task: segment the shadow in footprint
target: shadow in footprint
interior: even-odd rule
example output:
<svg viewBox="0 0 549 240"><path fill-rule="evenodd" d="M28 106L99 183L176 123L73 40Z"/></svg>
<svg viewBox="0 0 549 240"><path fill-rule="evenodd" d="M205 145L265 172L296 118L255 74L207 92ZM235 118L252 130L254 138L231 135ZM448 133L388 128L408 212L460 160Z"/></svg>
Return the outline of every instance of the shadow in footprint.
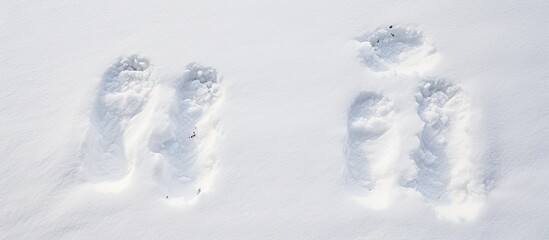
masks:
<svg viewBox="0 0 549 240"><path fill-rule="evenodd" d="M87 180L94 183L117 181L127 175L131 167L126 157L124 141L124 133L131 121L142 109L147 100L154 84L151 78L152 71L149 60L133 55L132 56L122 57L119 62L110 67L103 76L90 117L90 127L82 147L83 172Z"/></svg>
<svg viewBox="0 0 549 240"><path fill-rule="evenodd" d="M391 126L393 114L393 109L392 102L378 93L372 92L363 92L357 97L350 110L348 118L347 160L347 185L352 189L359 190L374 190L377 178L375 171L372 166L379 161L383 161L385 148L379 145L384 143L388 140L382 137L388 130Z"/></svg>

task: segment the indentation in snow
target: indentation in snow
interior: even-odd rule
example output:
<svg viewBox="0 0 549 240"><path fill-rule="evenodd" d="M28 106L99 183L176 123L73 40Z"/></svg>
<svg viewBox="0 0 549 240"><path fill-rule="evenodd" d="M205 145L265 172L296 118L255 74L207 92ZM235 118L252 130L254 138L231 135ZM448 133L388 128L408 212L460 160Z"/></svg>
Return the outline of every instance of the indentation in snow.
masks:
<svg viewBox="0 0 549 240"><path fill-rule="evenodd" d="M217 160L213 150L218 135L216 125L218 120L212 115L214 106L221 93L219 80L215 69L196 63L187 66L185 75L165 87L174 87L173 91L165 91L158 95L164 95L163 103L153 108L154 112L151 123L152 131L147 141L150 151L156 154L157 161L154 172L155 177L167 193L174 197L180 197L191 198L197 195L197 189L204 189L208 183L215 164Z"/></svg>
<svg viewBox="0 0 549 240"><path fill-rule="evenodd" d="M423 123L423 129L419 135L420 147L411 155L418 167L417 178L413 183L418 191L429 201L438 205L439 213L443 218L468 220L476 216L477 212L466 211L466 209L455 210L458 206L469 206L467 209L479 209L485 194L485 189L480 172L481 168L479 159L474 158L472 151L473 145L469 131L472 123L470 106L461 89L455 85L445 80L437 79L424 81L416 98L418 105L417 112Z"/></svg>
<svg viewBox="0 0 549 240"><path fill-rule="evenodd" d="M91 182L104 184L122 179L128 174L131 168L127 158L125 139L126 129L148 100L151 91L154 85L153 72L148 60L136 55L123 57L104 74L100 85L91 114L90 125L86 138L82 146L81 153L83 164L82 170L87 180Z"/></svg>
<svg viewBox="0 0 549 240"><path fill-rule="evenodd" d="M394 111L392 103L390 100L377 93L368 91L360 94L351 107L348 118L347 162L347 182L350 188L363 192L363 190L373 190L376 186L376 180L384 175L387 161L384 159L392 157L388 153L391 149L390 136L385 136L385 133L390 129Z"/></svg>
<svg viewBox="0 0 549 240"><path fill-rule="evenodd" d="M407 73L414 72L422 73L432 67L436 59L437 53L436 48L426 40L422 32L405 26L396 25L388 27L382 27L372 32L367 33L356 39L361 45L359 52L359 56L363 64L373 71L377 72L392 71Z"/></svg>
<svg viewBox="0 0 549 240"><path fill-rule="evenodd" d="M152 78L152 69L148 60L137 56L125 57L108 70L103 79L92 112L90 128L87 137L82 145L83 166L82 170L87 179L98 191L109 192L119 192L131 184L148 185L164 196L171 196L171 202L188 202L196 197L200 192L207 191L216 161L215 148L217 136L217 119L213 114L214 104L220 96L220 83L215 69L195 63L188 65L183 76L179 78L155 83Z"/></svg>

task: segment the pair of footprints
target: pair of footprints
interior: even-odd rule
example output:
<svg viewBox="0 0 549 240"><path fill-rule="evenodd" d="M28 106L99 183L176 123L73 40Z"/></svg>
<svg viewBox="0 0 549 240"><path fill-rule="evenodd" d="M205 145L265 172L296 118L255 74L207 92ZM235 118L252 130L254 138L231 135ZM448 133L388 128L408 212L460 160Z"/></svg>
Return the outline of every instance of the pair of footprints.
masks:
<svg viewBox="0 0 549 240"><path fill-rule="evenodd" d="M188 65L182 77L158 81L154 68L147 59L134 55L122 58L104 74L91 114L91 124L83 144L81 156L83 160L82 171L87 181L92 183L101 191L115 192L126 188L131 178L143 180L143 184L153 183L155 189L160 189L159 193L177 197L193 197L207 180L215 163L215 158L208 144L214 142L216 137L215 118L212 114L217 101L221 94L221 85L215 69L195 63Z"/></svg>
<svg viewBox="0 0 549 240"><path fill-rule="evenodd" d="M403 128L407 127L397 120L402 121L402 113L395 111L392 100L380 93L372 91L367 91L360 94L351 107L348 118L347 163L346 186L373 208L386 208L394 198L401 197L394 193L400 190L413 189L420 193L428 202L435 203L439 215L450 219L465 220L473 218L477 213L486 189L479 162L474 156L471 136L472 118L471 106L460 87L446 80L419 77L421 79L416 95L417 114L423 126L418 134L419 146L410 153L402 151ZM363 64L374 72L391 72L396 75L421 74L435 63L437 55L435 47L426 40L420 31L403 26L380 28L357 39L362 46L360 56Z"/></svg>
<svg viewBox="0 0 549 240"><path fill-rule="evenodd" d="M172 196L184 196L195 195L205 184L216 161L212 149L217 135L213 110L222 90L215 69L197 64L189 65L183 77L168 81L156 81L155 72L148 60L134 56L122 59L105 73L91 116L91 125L82 148L83 170L87 180L96 184L100 190L117 191L126 187L129 177L136 176L140 179L150 176L164 188L160 190ZM399 131L393 127L395 112L391 100L376 92L364 92L356 100L349 113L348 130L347 180L352 189L358 189L359 194L378 191L395 186L415 188L431 201L441 203L463 203L482 196L484 191L482 180L476 172L476 163L472 159L470 148L468 105L460 88L449 82L441 80L428 80L421 83L416 99L418 107L417 112L424 125L419 137L419 146L411 155L411 161L403 163L399 154ZM360 52L362 63L375 72L392 71L400 73L423 72L431 66L436 58L436 49L425 40L421 32L404 26L392 26L388 28L381 28L357 39L364 46Z"/></svg>

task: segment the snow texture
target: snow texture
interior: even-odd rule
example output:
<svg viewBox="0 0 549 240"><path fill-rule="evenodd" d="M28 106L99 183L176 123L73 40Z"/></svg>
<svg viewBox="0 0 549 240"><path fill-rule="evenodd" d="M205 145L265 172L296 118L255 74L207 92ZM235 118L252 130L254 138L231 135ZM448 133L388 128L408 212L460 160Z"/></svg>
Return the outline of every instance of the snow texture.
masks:
<svg viewBox="0 0 549 240"><path fill-rule="evenodd" d="M82 155L83 161L83 170L87 179L91 182L111 182L122 179L130 172L132 167L127 155L130 155L126 139L130 137L131 133L127 132L128 126L136 123L132 122L141 111L148 100L151 91L154 85L153 70L148 60L134 55L122 59L111 67L104 75L95 102L90 121L90 127L87 138L83 145Z"/></svg>
<svg viewBox="0 0 549 240"><path fill-rule="evenodd" d="M417 178L414 182L416 188L425 198L438 204L447 204L451 205L466 204L470 208L478 208L484 198L485 190L479 169L483 169L479 164L479 159L474 159L472 152L473 146L469 133L472 125L470 105L461 89L452 83L442 79L424 80L416 98L418 105L418 115L424 123L423 129L419 135L420 145L417 151L413 153L413 158L418 168ZM462 211L457 210L452 214L458 214L456 217L468 220L476 215L475 210L469 211L469 215L461 217Z"/></svg>
<svg viewBox="0 0 549 240"><path fill-rule="evenodd" d="M377 179L387 174L384 165L390 165L394 160L390 153L395 151L394 141L388 136L391 134L384 135L390 129L394 110L391 101L379 94L372 92L362 92L356 99L349 112L348 131L348 170L349 184L370 190L375 189L375 184Z"/></svg>
<svg viewBox="0 0 549 240"><path fill-rule="evenodd" d="M133 54L120 60L105 73L92 113L88 136L82 146L82 170L88 182L95 184L98 191L118 192L126 188L132 178L148 179L152 177L162 192L173 198L191 199L208 186L217 158L214 152L217 134L215 126L215 120L211 113L214 104L221 94L220 83L215 69L198 63L189 64L183 76L173 80L157 81L149 61Z"/></svg>
<svg viewBox="0 0 549 240"><path fill-rule="evenodd" d="M406 26L398 25L391 25L387 27L380 27L373 32L367 33L356 39L362 46L359 55L364 65L376 72L390 71L407 72L425 72L436 58L437 54L436 48L429 42L426 39L421 31Z"/></svg>
<svg viewBox="0 0 549 240"><path fill-rule="evenodd" d="M173 95L167 94L167 105L151 106L152 109L163 109L154 111L151 115L152 130L148 138L148 146L157 161L154 171L157 181L163 185L169 195L190 198L200 192L202 188L206 188L217 159L214 152L217 132L211 111L221 94L220 83L215 69L197 63L193 63L187 66L185 75L172 83L175 88Z"/></svg>
<svg viewBox="0 0 549 240"><path fill-rule="evenodd" d="M549 164L549 67L549 31L549 2L540 0L434 1L288 1L167 1L160 4L156 1L0 1L0 181L0 239L425 239L547 239L549 235L549 190L546 181Z"/></svg>
<svg viewBox="0 0 549 240"><path fill-rule="evenodd" d="M402 128L397 128L395 118L403 118L402 113L395 111L392 100L373 92L362 92L350 109L348 124L347 163L347 186L369 207L375 209L385 209L395 202L395 197L406 188L416 189L434 208L440 218L456 222L471 221L478 215L484 201L486 190L483 177L481 161L474 156L474 148L470 134L474 124L470 104L461 88L450 82L443 79L421 77L421 72L410 72L401 70L411 66L415 69L420 69L419 65L432 60L429 56L435 53L433 46L425 42L423 34L419 31L405 26L391 26L387 28L380 27L372 34L367 34L362 38L373 47L373 54L367 55L362 54L360 58L366 66L373 70L381 70L382 64L387 71L389 65L396 76L409 76L420 81L419 92L416 97L417 107L417 115L423 124L423 128L419 134L419 147L409 156L414 165L408 166L410 162L402 158Z"/></svg>

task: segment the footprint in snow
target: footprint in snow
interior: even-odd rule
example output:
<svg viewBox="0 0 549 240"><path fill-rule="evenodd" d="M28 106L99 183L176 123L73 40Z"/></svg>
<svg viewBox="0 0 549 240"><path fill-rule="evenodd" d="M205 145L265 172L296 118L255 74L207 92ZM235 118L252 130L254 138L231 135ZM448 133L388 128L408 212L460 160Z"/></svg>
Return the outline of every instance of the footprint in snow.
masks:
<svg viewBox="0 0 549 240"><path fill-rule="evenodd" d="M437 54L436 48L429 42L425 38L422 32L416 29L398 25L379 28L375 31L364 34L356 39L361 45L359 53L359 57L364 65L375 72L380 72L391 71L407 73L413 72L417 72L421 73L430 68L436 58Z"/></svg>
<svg viewBox="0 0 549 240"><path fill-rule="evenodd" d="M387 98L377 93L376 92L362 92L355 100L349 112L348 120L347 159L347 185L357 193L365 193L376 188L376 182L386 174L387 163L393 162L391 151L396 151L391 147L398 141L394 141L393 135L388 133L392 126L394 111L392 102Z"/></svg>
<svg viewBox="0 0 549 240"><path fill-rule="evenodd" d="M187 66L184 76L175 80L164 87L172 89L165 102L165 108L160 108L152 122L160 123L153 127L148 143L151 152L156 153L159 160L154 168L156 180L160 185L170 196L191 198L197 195L197 190L207 186L209 180L217 158L214 153L215 144L218 134L216 127L216 120L213 110L221 95L221 84L216 69L196 63Z"/></svg>
<svg viewBox="0 0 549 240"><path fill-rule="evenodd" d="M92 183L113 182L121 179L129 173L131 166L127 159L124 139L127 127L140 112L148 100L151 91L154 85L153 72L152 67L147 59L133 55L127 57L123 57L104 74L96 96L90 119L90 124L85 141L82 145L81 154L83 162L82 170L87 180Z"/></svg>

